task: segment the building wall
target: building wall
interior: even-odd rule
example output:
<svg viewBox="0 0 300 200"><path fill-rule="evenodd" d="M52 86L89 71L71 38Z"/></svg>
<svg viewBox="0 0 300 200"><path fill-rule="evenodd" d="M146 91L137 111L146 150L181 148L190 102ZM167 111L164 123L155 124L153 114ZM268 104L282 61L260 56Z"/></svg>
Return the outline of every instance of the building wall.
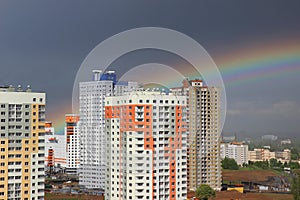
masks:
<svg viewBox="0 0 300 200"><path fill-rule="evenodd" d="M66 153L67 157L66 159L67 163L66 168L66 172L70 174L76 174L78 173L78 169L80 165L80 151L79 132L79 115L75 114L70 114L66 115L66 126L65 130L66 140Z"/></svg>
<svg viewBox="0 0 300 200"><path fill-rule="evenodd" d="M107 199L113 200L126 199L175 199L182 200L187 198L187 138L185 101L184 97L162 94L158 92L147 92L141 91L131 93L127 95L119 97L107 97L106 102L105 110L107 142L107 175L106 190L105 194Z"/></svg>
<svg viewBox="0 0 300 200"><path fill-rule="evenodd" d="M49 159L49 150L50 148L53 153L52 159L53 165L53 166L58 167L58 166L62 167L66 167L67 164L66 159L66 139L65 135L59 135L54 133L56 132L47 132L45 136L45 165L48 166Z"/></svg>
<svg viewBox="0 0 300 200"><path fill-rule="evenodd" d="M291 158L290 150L288 149L284 149L284 151L280 152L272 152L268 149L254 149L253 151L249 151L248 153L249 161L254 161L252 162L261 161L269 160L273 158L273 159L277 159L281 161L282 162L289 162Z"/></svg>
<svg viewBox="0 0 300 200"><path fill-rule="evenodd" d="M80 137L81 143L79 179L79 184L87 187L88 188L104 188L105 172L105 148L106 144L104 132L104 99L107 94L112 94L113 90L113 81L93 81L91 82L84 82L80 83L80 131Z"/></svg>
<svg viewBox="0 0 300 200"><path fill-rule="evenodd" d="M44 146L45 140L44 136L45 132L45 94L43 93L24 92L22 91L16 92L11 88L1 88L0 93L0 141L1 145L0 154L0 199L7 199L11 198L18 199L44 199Z"/></svg>
<svg viewBox="0 0 300 200"><path fill-rule="evenodd" d="M183 80L183 87L173 88L170 90L177 95L185 95L187 98L187 112L188 110L187 119L189 132L188 135L188 189L195 190L199 184L207 184L216 189L220 189L221 185L221 169L220 146L220 96L218 88L204 86L202 80Z"/></svg>
<svg viewBox="0 0 300 200"><path fill-rule="evenodd" d="M79 86L80 122L79 128L81 148L80 155L79 184L87 187L88 188L99 188L103 189L105 186L105 176L106 164L105 155L106 141L104 113L105 99L106 96L112 96L115 94L120 95L133 89L138 85L133 82L128 83L116 88L114 87L118 85L114 71L109 71L102 75L97 71L94 81L86 82L81 82Z"/></svg>
<svg viewBox="0 0 300 200"><path fill-rule="evenodd" d="M243 144L225 143L221 143L220 154L222 159L224 159L226 157L234 159L237 163L239 165L247 164L248 162L248 145Z"/></svg>

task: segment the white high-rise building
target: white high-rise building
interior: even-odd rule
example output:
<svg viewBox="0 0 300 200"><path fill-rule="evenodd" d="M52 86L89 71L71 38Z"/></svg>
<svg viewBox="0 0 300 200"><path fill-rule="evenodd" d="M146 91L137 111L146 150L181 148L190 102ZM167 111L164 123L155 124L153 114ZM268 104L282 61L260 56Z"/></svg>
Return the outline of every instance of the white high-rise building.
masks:
<svg viewBox="0 0 300 200"><path fill-rule="evenodd" d="M45 111L46 97L45 93L41 93L31 92L29 86L25 92L22 89L20 85L16 90L12 87L0 87L0 141L1 145L0 152L0 199L8 199L37 200L44 199L44 188L45 174L44 170L45 144Z"/></svg>
<svg viewBox="0 0 300 200"><path fill-rule="evenodd" d="M81 146L80 157L79 184L87 187L88 188L97 188L104 189L106 164L105 160L106 146L105 124L104 117L104 113L105 97L109 95L113 95L116 93L120 95L125 91L129 91L137 87L137 83L132 82L126 83L122 82L121 86L119 87L116 79L116 75L114 71L108 71L102 74L102 72L98 70L94 70L94 81L82 82L79 85L80 125L79 127L80 135L80 140ZM116 92L115 88L119 88Z"/></svg>
<svg viewBox="0 0 300 200"><path fill-rule="evenodd" d="M142 199L157 200L161 199L176 200L185 200L187 197L187 138L186 115L186 97L158 92L142 91L135 91L119 97L107 97L105 101L105 112L107 143L107 171L105 193L105 199L116 200L137 200Z"/></svg>
<svg viewBox="0 0 300 200"><path fill-rule="evenodd" d="M220 104L221 106L219 89L215 87L208 87L204 85L202 80L193 80L189 81L187 79L183 81L183 86L171 89L172 92L178 95L183 95L187 97L187 107L188 137L188 187L190 190L194 190L201 184L207 184L216 189L221 189L221 169L220 146Z"/></svg>

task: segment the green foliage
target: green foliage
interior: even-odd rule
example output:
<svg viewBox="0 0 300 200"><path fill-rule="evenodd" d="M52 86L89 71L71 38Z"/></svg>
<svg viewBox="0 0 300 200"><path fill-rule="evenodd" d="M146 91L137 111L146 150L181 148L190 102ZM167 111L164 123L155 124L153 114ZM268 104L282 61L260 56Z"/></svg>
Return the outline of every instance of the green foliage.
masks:
<svg viewBox="0 0 300 200"><path fill-rule="evenodd" d="M299 169L300 167L299 163L297 162L290 162L288 163L288 167L290 167L292 169Z"/></svg>
<svg viewBox="0 0 300 200"><path fill-rule="evenodd" d="M279 171L283 171L284 167L287 167L293 169L300 169L300 166L298 162L292 162L286 163L288 162L283 163L279 161L276 161L278 160L273 158L268 161L259 161L255 162L249 161L248 165L243 165L243 168L261 169L271 169Z"/></svg>
<svg viewBox="0 0 300 200"><path fill-rule="evenodd" d="M293 178L292 182L292 186L291 191L293 195L294 199L295 200L300 200L300 178L298 172L295 176L297 177Z"/></svg>
<svg viewBox="0 0 300 200"><path fill-rule="evenodd" d="M294 160L298 160L299 158L299 151L298 147L292 147L290 148L291 152L291 159Z"/></svg>
<svg viewBox="0 0 300 200"><path fill-rule="evenodd" d="M225 169L234 170L238 170L239 168L237 163L234 159L225 157L226 158L222 160L222 168Z"/></svg>
<svg viewBox="0 0 300 200"><path fill-rule="evenodd" d="M298 160L299 158L299 157L298 153L291 153L291 159L294 160Z"/></svg>
<svg viewBox="0 0 300 200"><path fill-rule="evenodd" d="M272 169L283 170L284 166L280 161L278 163L277 159L271 158L273 159L270 159L269 163L269 167Z"/></svg>
<svg viewBox="0 0 300 200"><path fill-rule="evenodd" d="M196 197L202 200L208 200L208 198L214 197L216 196L216 192L208 185L205 184L201 184L201 185L197 187L196 192Z"/></svg>

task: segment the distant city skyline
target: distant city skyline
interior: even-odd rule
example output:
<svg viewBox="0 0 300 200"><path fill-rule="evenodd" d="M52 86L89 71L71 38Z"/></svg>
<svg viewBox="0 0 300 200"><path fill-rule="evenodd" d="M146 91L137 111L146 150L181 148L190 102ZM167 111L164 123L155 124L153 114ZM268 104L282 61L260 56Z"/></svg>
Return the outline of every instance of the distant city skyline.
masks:
<svg viewBox="0 0 300 200"><path fill-rule="evenodd" d="M300 28L298 20L300 16L298 9L300 5L298 1L281 2L265 1L238 2L234 1L220 2L203 2L191 3L175 1L168 1L157 4L153 2L136 2L136 4L125 2L87 2L83 1L45 2L31 1L23 2L0 1L0 64L1 68L0 79L0 85L22 85L24 89L29 84L35 91L40 90L47 93L47 120L52 121L57 131L63 133L63 128L65 124L65 114L71 113L72 97L72 88L76 73L84 59L92 49L102 41L115 34L129 29L148 26L163 27L176 30L188 35L199 42L209 53L219 68L224 80L227 94L227 116L224 128L225 134L253 137L258 135L271 134L281 137L297 137L300 132L298 124L300 119L300 99L299 92L300 78ZM187 63L183 60L165 52L146 50L122 56L111 64L111 68L122 74L122 69L127 69L138 64L155 62L169 65L184 70ZM178 80L178 87L183 80Z"/></svg>

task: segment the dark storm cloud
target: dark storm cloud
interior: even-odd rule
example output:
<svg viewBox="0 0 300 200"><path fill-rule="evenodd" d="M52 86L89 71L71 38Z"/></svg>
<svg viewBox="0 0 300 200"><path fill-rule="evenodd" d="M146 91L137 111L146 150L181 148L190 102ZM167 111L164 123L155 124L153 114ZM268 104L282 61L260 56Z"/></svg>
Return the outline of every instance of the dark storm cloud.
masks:
<svg viewBox="0 0 300 200"><path fill-rule="evenodd" d="M206 48L213 58L217 58L221 54L232 50L232 44L246 43L272 38L279 39L293 35L300 34L299 19L299 1L230 1L223 2L217 1L191 1L187 2L179 1L148 2L144 1L129 2L119 1L68 1L0 1L0 84L25 85L30 84L33 89L46 91L48 96L48 113L62 102L71 101L71 96L74 78L81 63L85 57L98 43L115 34L125 30L138 27L155 26L169 28L185 33L195 39ZM278 109L278 104L290 108L299 105L299 94L293 91L300 85L298 80L293 80L282 79L279 83L274 81L236 87L228 86L227 90L229 115L228 122L224 128L228 131L240 131L264 133L275 129L279 132L286 129L295 134L298 130L293 120L300 120L296 113L292 114L287 124L278 126L278 117L273 117L268 110ZM236 117L239 112L246 112L255 106L255 102L260 102L260 106L264 108L269 115L254 112L242 117ZM114 64L118 65L136 63L131 61L132 57L121 59ZM140 56L138 63L149 62L149 56ZM284 95L269 90L275 86L278 91L282 90L286 91ZM261 125L256 126L252 124L261 124L262 121L267 121L268 128ZM160 55L153 54L152 59L161 60ZM289 92L285 88L290 88Z"/></svg>

